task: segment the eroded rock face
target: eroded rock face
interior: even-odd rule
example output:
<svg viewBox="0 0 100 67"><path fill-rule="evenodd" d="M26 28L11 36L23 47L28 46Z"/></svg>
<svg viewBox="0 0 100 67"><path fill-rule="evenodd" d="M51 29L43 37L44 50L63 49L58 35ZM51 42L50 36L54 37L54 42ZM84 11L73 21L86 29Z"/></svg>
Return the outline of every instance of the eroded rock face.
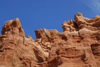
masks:
<svg viewBox="0 0 100 67"><path fill-rule="evenodd" d="M29 34L26 38L25 35L25 33L21 26L19 19L17 18L13 20L6 21L2 28L1 34L0 37L0 67L99 67L100 65L100 32L99 28L100 22L100 16L96 16L92 19L91 19L84 17L83 17L82 13L76 13L74 18L75 20L75 22L71 20L65 21L62 23L63 31L62 33L54 29L49 30L44 28L45 29L36 29L35 32L37 39L37 40L32 39L32 38Z"/></svg>
<svg viewBox="0 0 100 67"><path fill-rule="evenodd" d="M95 31L100 30L100 16L98 15L91 19L84 17L83 16L81 13L76 13L74 18L75 20L76 25L77 24L79 29L86 28L90 30Z"/></svg>
<svg viewBox="0 0 100 67"><path fill-rule="evenodd" d="M65 20L62 24L62 26L64 33L65 31L68 32L72 32L77 30L75 24L72 20L73 19L66 21Z"/></svg>

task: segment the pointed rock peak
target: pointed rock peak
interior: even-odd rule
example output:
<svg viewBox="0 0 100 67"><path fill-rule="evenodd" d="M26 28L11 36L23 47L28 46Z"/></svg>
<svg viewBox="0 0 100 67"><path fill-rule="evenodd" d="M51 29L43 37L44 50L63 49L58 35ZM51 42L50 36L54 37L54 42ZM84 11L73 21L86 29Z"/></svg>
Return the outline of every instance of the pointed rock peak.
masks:
<svg viewBox="0 0 100 67"><path fill-rule="evenodd" d="M42 29L36 29L35 31L36 37L37 39L42 37L43 31Z"/></svg>
<svg viewBox="0 0 100 67"><path fill-rule="evenodd" d="M18 21L19 23L19 18L15 18L17 19L14 19L14 21Z"/></svg>
<svg viewBox="0 0 100 67"><path fill-rule="evenodd" d="M66 31L71 32L76 31L74 23L72 20L72 19L65 21L62 23L62 27L64 32Z"/></svg>
<svg viewBox="0 0 100 67"><path fill-rule="evenodd" d="M25 36L24 30L22 28L20 23L19 18L17 18L13 20L6 21L2 28L2 32L1 30L2 35L13 34L17 34L23 36Z"/></svg>
<svg viewBox="0 0 100 67"><path fill-rule="evenodd" d="M75 14L75 17L79 16L83 16L82 13L79 12Z"/></svg>
<svg viewBox="0 0 100 67"><path fill-rule="evenodd" d="M20 23L19 18L17 18L13 20L12 25L13 26L19 28L21 28L21 24Z"/></svg>

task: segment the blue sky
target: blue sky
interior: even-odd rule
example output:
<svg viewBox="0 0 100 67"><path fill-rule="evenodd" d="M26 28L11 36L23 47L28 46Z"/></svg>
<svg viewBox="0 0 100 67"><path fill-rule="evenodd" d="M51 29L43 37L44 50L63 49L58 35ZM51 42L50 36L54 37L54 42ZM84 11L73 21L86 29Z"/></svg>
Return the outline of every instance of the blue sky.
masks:
<svg viewBox="0 0 100 67"><path fill-rule="evenodd" d="M35 35L34 30L39 28L44 29L42 28L51 29L56 29L60 32L63 32L62 25L63 21L66 21L72 19L74 22L74 17L75 13L80 12L84 15L83 16L90 18L92 18L97 15L100 15L100 1L98 0L0 0L0 32L2 29L3 24L4 26L5 21L14 19L18 17L20 20L22 27L23 28L25 32L25 36L30 35L31 35L33 39L36 39Z"/></svg>

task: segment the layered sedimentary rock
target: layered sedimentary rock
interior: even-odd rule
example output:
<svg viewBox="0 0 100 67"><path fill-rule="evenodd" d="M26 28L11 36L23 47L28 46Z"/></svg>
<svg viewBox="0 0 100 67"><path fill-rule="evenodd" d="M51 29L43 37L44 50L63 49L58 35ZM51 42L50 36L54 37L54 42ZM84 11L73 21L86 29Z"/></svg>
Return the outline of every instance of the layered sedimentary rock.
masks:
<svg viewBox="0 0 100 67"><path fill-rule="evenodd" d="M95 16L95 17L91 19L84 17L83 17L82 13L76 13L74 18L75 20L76 21L69 20L62 23L63 32L58 32L57 30L53 29L49 30L44 28L45 29L36 29L35 32L37 40L32 39L32 38L29 34L26 38L25 36L25 33L21 26L19 19L20 18L17 18L13 20L6 21L2 28L1 34L0 37L0 67L100 67L100 16Z"/></svg>

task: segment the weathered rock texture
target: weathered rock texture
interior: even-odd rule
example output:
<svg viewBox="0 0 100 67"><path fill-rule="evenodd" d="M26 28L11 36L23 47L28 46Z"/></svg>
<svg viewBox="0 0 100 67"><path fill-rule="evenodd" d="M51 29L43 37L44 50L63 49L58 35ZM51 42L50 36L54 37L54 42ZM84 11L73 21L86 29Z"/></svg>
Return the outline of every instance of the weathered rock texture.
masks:
<svg viewBox="0 0 100 67"><path fill-rule="evenodd" d="M91 19L84 17L83 16L81 13L76 13L74 19L76 20L74 21L70 20L66 21L64 21L62 25L63 31L62 33L54 29L50 30L43 28L45 29L36 29L35 31L37 39L38 40L33 40L31 36L29 36L25 37L25 34L23 29L22 28L18 18L14 19L15 20L6 21L2 28L1 34L0 37L0 67L100 67L100 16L95 16L95 17Z"/></svg>

